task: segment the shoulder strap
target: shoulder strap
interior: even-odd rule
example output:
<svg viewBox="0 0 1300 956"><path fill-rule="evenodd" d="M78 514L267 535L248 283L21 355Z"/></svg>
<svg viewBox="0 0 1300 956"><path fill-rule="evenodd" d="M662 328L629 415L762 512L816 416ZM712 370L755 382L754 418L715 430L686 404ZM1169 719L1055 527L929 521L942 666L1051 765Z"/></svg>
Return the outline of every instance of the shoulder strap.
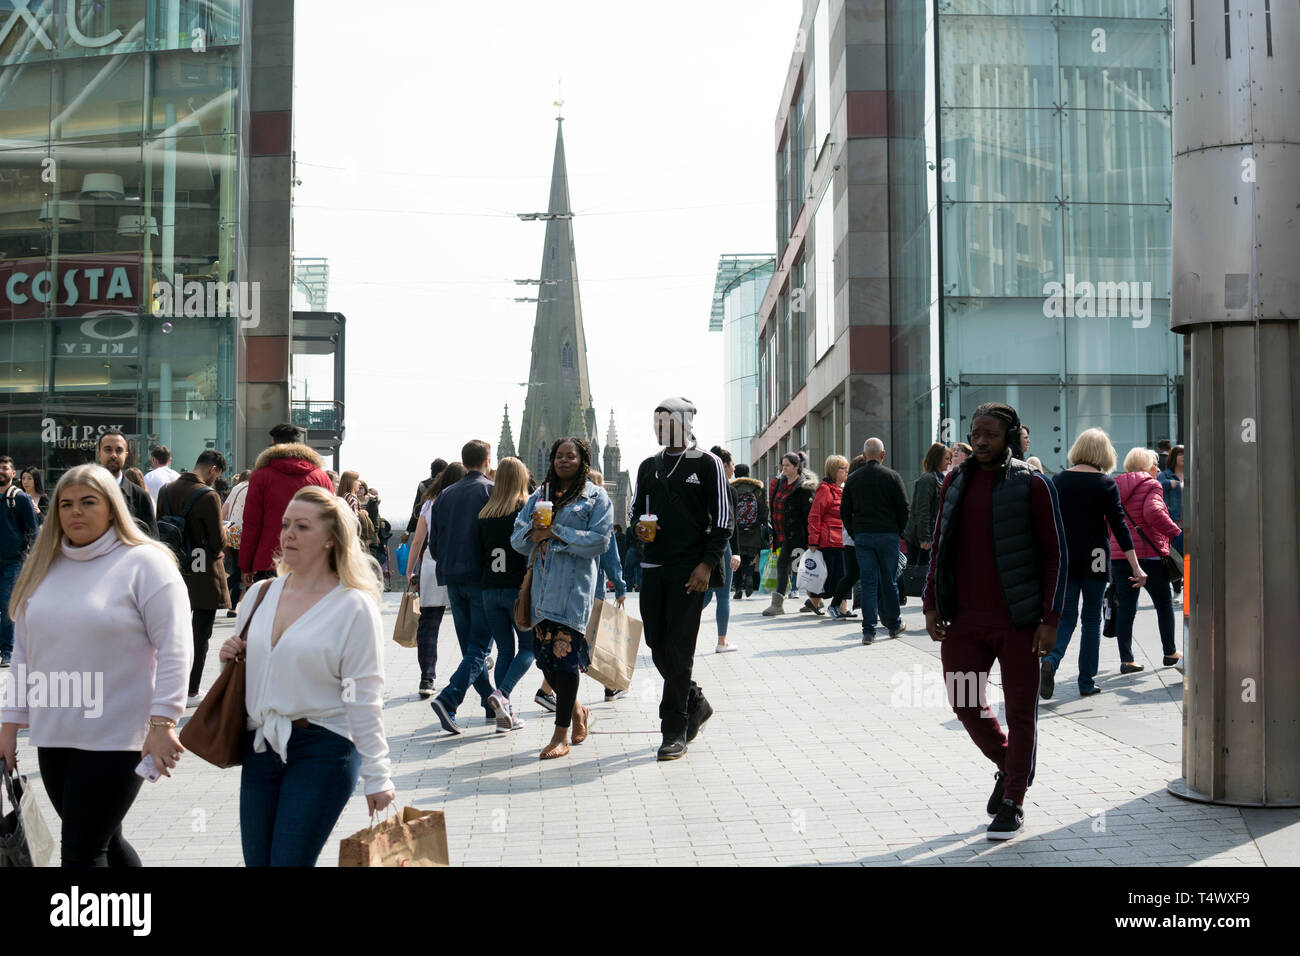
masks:
<svg viewBox="0 0 1300 956"><path fill-rule="evenodd" d="M1126 505L1121 496L1121 506L1130 523L1138 532L1150 547L1159 555L1160 551L1146 534L1141 527L1133 518L1129 513Z"/></svg>
<svg viewBox="0 0 1300 956"><path fill-rule="evenodd" d="M261 603L270 587L274 583L274 579L267 579L259 590L249 614L239 634L239 639L246 643L248 629Z"/></svg>

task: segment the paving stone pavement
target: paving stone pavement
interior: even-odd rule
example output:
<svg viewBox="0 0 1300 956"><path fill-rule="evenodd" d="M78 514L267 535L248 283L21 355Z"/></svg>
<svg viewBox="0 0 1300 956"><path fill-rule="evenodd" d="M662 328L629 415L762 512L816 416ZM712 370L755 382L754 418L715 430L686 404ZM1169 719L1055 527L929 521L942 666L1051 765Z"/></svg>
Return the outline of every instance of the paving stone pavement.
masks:
<svg viewBox="0 0 1300 956"><path fill-rule="evenodd" d="M681 761L657 763L659 679L644 647L629 695L607 705L597 684L584 679L580 698L596 718L590 738L564 759L537 760L552 725L531 698L541 680L535 669L515 691L525 729L497 736L470 697L460 711L469 729L460 737L447 736L415 689L419 678L414 651L386 644L386 717L399 804L446 811L453 865L740 865L991 866L1257 865L1297 861L1300 819L1295 811L1249 811L1184 802L1164 790L1180 771L1181 675L1163 666L1154 612L1143 596L1134 646L1146 672L1120 677L1115 643L1103 638L1099 696L1078 698L1076 653L1068 654L1058 674L1055 698L1040 705L1037 777L1026 802L1026 831L1014 840L994 845L984 837L992 771L947 707L936 645L926 636L917 598L903 610L908 634L863 647L859 621L833 622L794 612L770 620L759 616L768 600L757 595L732 605L730 638L741 650L717 656L713 607L705 610L694 674L717 712ZM123 828L147 865L242 865L238 826L239 770L218 770L190 756L172 778L144 786ZM339 840L367 825L359 788L323 852L320 865L335 865ZM449 616L440 636L439 676L445 681L460 658ZM211 645L204 689L218 674L216 654L234 624L220 617ZM36 759L23 734L19 741L22 768L36 778ZM399 595L385 595L384 622L391 633Z"/></svg>

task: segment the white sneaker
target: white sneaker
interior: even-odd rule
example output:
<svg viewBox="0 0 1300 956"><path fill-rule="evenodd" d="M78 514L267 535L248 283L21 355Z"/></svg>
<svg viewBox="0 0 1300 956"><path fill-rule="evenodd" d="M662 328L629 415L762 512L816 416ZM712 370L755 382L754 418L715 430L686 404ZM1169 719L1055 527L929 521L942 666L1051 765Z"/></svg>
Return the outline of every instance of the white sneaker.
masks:
<svg viewBox="0 0 1300 956"><path fill-rule="evenodd" d="M192 695L187 695L187 707L197 707L202 700L202 694L196 694Z"/></svg>
<svg viewBox="0 0 1300 956"><path fill-rule="evenodd" d="M495 733L500 734L508 733L514 730L519 730L525 726L525 721L511 714L496 719Z"/></svg>
<svg viewBox="0 0 1300 956"><path fill-rule="evenodd" d="M737 647L730 644L718 644L716 648L716 653L721 654L736 651Z"/></svg>

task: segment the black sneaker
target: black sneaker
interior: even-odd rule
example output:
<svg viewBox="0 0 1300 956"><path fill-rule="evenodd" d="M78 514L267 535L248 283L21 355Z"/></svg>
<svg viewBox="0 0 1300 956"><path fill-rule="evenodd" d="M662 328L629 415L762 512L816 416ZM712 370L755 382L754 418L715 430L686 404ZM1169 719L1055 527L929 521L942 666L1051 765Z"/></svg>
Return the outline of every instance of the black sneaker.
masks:
<svg viewBox="0 0 1300 956"><path fill-rule="evenodd" d="M456 723L454 715L439 698L435 697L431 702L431 706L443 729L449 733L458 735L463 732L461 727Z"/></svg>
<svg viewBox="0 0 1300 956"><path fill-rule="evenodd" d="M864 634L862 638L861 642L864 646L873 644L875 639L874 635L868 634Z"/></svg>
<svg viewBox="0 0 1300 956"><path fill-rule="evenodd" d="M657 759L661 761L674 760L683 756L687 751L687 745L685 739L680 736L665 736L662 744L657 753Z"/></svg>
<svg viewBox="0 0 1300 956"><path fill-rule="evenodd" d="M1023 827L1023 809L1017 806L1009 799L1004 799L993 821L989 825L986 833L988 840L1008 840L1015 836Z"/></svg>
<svg viewBox="0 0 1300 956"><path fill-rule="evenodd" d="M889 629L889 635L892 640L896 638L905 631L905 627L901 624L895 628Z"/></svg>
<svg viewBox="0 0 1300 956"><path fill-rule="evenodd" d="M1051 661L1044 659L1040 666L1040 674L1039 697L1044 700L1051 700L1054 694L1054 675L1055 669Z"/></svg>
<svg viewBox="0 0 1300 956"><path fill-rule="evenodd" d="M605 701L608 702L618 699L626 695L627 691L626 689L612 689L606 688L604 694Z"/></svg>
<svg viewBox="0 0 1300 956"><path fill-rule="evenodd" d="M686 742L692 742L697 736L700 731L714 713L713 709L706 699L701 695L699 705L695 712L688 715L688 720L686 736Z"/></svg>
<svg viewBox="0 0 1300 956"><path fill-rule="evenodd" d="M434 681L423 679L419 683L419 687L418 691L420 698L425 699L432 696L434 692Z"/></svg>
<svg viewBox="0 0 1300 956"><path fill-rule="evenodd" d="M554 693L548 693L539 688L534 697L534 701L544 709L551 713L555 713L557 709L557 702Z"/></svg>
<svg viewBox="0 0 1300 956"><path fill-rule="evenodd" d="M988 816L995 817L1002 804L1004 796L1004 772L998 771L995 775L995 785L987 803L986 810Z"/></svg>

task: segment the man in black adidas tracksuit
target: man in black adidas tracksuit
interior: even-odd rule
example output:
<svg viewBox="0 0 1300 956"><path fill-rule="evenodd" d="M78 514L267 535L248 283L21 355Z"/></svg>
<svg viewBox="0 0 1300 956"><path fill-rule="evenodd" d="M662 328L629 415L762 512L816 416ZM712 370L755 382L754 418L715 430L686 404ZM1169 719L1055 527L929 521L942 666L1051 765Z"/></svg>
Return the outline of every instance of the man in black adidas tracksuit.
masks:
<svg viewBox="0 0 1300 956"><path fill-rule="evenodd" d="M655 664L665 682L660 712L663 743L657 754L660 760L678 759L714 711L692 679L693 661L705 593L724 584L723 554L732 532L733 519L722 462L715 455L696 447L691 430L696 407L686 398L670 398L661 403L653 415L656 434L664 450L640 463L629 518L642 545L642 587L639 600L645 636ZM648 513L658 517L654 533L639 519Z"/></svg>

